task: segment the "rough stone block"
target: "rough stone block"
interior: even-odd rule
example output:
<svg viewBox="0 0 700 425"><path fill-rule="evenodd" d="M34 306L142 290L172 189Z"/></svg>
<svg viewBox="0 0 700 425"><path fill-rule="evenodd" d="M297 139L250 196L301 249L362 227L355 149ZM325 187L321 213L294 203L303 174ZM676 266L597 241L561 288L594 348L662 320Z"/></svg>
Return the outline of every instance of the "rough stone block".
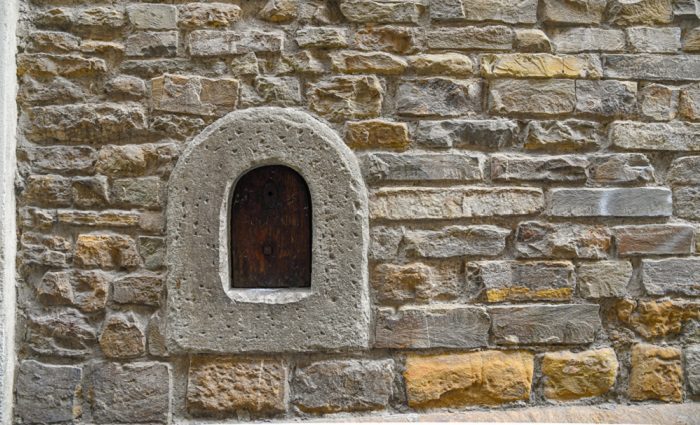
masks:
<svg viewBox="0 0 700 425"><path fill-rule="evenodd" d="M606 116L622 116L634 114L637 108L637 84L634 82L626 82L607 80L602 81L577 81L576 86L576 111L578 112Z"/></svg>
<svg viewBox="0 0 700 425"><path fill-rule="evenodd" d="M44 274L37 288L37 294L42 301L49 305L71 305L89 313L100 311L105 307L109 290L109 279L106 274L96 271L76 271L66 271L48 272Z"/></svg>
<svg viewBox="0 0 700 425"><path fill-rule="evenodd" d="M178 156L179 150L178 146L173 143L157 144L121 145L108 145L101 148L94 168L101 174L111 177L136 177L154 173L160 174L167 173Z"/></svg>
<svg viewBox="0 0 700 425"><path fill-rule="evenodd" d="M331 53L331 63L334 71L342 73L355 74L373 74L396 75L403 73L408 66L406 61L402 58L392 54L383 52L342 51Z"/></svg>
<svg viewBox="0 0 700 425"><path fill-rule="evenodd" d="M140 236L138 239L138 249L143 261L144 267L151 270L159 269L164 265L165 255L165 239L160 237L146 236Z"/></svg>
<svg viewBox="0 0 700 425"><path fill-rule="evenodd" d="M580 295L589 299L612 298L623 298L627 293L627 286L631 281L633 270L632 264L627 261L600 261L596 262L582 262L577 266L576 277Z"/></svg>
<svg viewBox="0 0 700 425"><path fill-rule="evenodd" d="M483 347L488 345L488 332L490 321L485 309L480 307L408 307L395 311L390 308L379 308L376 313L376 326L374 346L378 348L468 348Z"/></svg>
<svg viewBox="0 0 700 425"><path fill-rule="evenodd" d="M297 16L299 5L297 0L268 0L268 1L258 14L260 18L269 22L280 23L285 23L294 20Z"/></svg>
<svg viewBox="0 0 700 425"><path fill-rule="evenodd" d="M525 80L504 79L492 81L489 87L488 105L490 112L498 114L526 114L559 115L573 112L576 104L575 82L571 80Z"/></svg>
<svg viewBox="0 0 700 425"><path fill-rule="evenodd" d="M693 251L693 242L695 230L693 226L678 224L660 224L658 225L622 226L613 228L618 255L622 256L637 255L678 255L691 254Z"/></svg>
<svg viewBox="0 0 700 425"><path fill-rule="evenodd" d="M684 56L680 55L674 56L656 54L633 54L627 55L623 54L617 55L608 54L603 56L604 78L658 81L667 81L671 80L688 81L700 80L700 57L689 55Z"/></svg>
<svg viewBox="0 0 700 425"><path fill-rule="evenodd" d="M586 180L586 171L589 162L584 156L528 156L516 154L493 154L491 158L491 177L493 181L530 181L553 182L578 182Z"/></svg>
<svg viewBox="0 0 700 425"><path fill-rule="evenodd" d="M55 55L42 53L40 54L19 54L17 60L17 75L22 76L27 75L41 77L46 77L59 76L72 78L83 77L92 77L105 74L107 70L106 62L102 59L96 58L86 58L76 55Z"/></svg>
<svg viewBox="0 0 700 425"><path fill-rule="evenodd" d="M72 29L87 38L103 38L113 36L116 31L124 27L128 22L125 11L123 7L117 7L99 6L97 7L90 7L83 9L76 10L73 16L72 23L76 27Z"/></svg>
<svg viewBox="0 0 700 425"><path fill-rule="evenodd" d="M479 27L443 28L439 30L428 31L426 35L426 43L429 49L482 50L500 50L507 51L512 49L514 37L514 33L511 28L504 26L486 26Z"/></svg>
<svg viewBox="0 0 700 425"><path fill-rule="evenodd" d="M572 28L558 31L553 34L551 39L556 51L560 53L593 52L621 52L625 50L626 46L626 39L624 31L613 29L591 28Z"/></svg>
<svg viewBox="0 0 700 425"><path fill-rule="evenodd" d="M378 116L381 111L384 90L378 78L374 76L338 76L318 83L311 86L307 94L309 106L312 110L332 121L343 121L349 119L373 118Z"/></svg>
<svg viewBox="0 0 700 425"><path fill-rule="evenodd" d="M349 44L347 31L345 28L323 27L302 27L296 31L295 39L300 48L346 48Z"/></svg>
<svg viewBox="0 0 700 425"><path fill-rule="evenodd" d="M205 27L212 27L225 28L238 21L241 15L241 9L238 5L217 2L209 3L192 2L179 6L178 10L179 14L178 21L178 26L187 29L193 29Z"/></svg>
<svg viewBox="0 0 700 425"><path fill-rule="evenodd" d="M650 119L660 121L668 121L676 117L679 104L679 94L680 90L676 87L669 86L653 83L649 83L641 86L639 91L640 97L638 103L639 109L639 113L643 116Z"/></svg>
<svg viewBox="0 0 700 425"><path fill-rule="evenodd" d="M611 347L602 349L585 351L578 353L567 351L551 353L545 353L542 360L542 371L545 381L545 397L554 400L572 400L599 396L608 392L613 386L616 380L617 370L619 365L614 351Z"/></svg>
<svg viewBox="0 0 700 425"><path fill-rule="evenodd" d="M16 391L17 395L15 411L24 423L55 423L72 422L81 414L80 397L80 387L82 375L81 367L46 365L33 360L26 360L21 362L17 372Z"/></svg>
<svg viewBox="0 0 700 425"><path fill-rule="evenodd" d="M642 25L665 24L670 23L673 18L673 9L672 0L613 0L609 2L607 10L607 19L611 22L618 25Z"/></svg>
<svg viewBox="0 0 700 425"><path fill-rule="evenodd" d="M79 235L76 243L75 258L75 262L77 266L85 268L92 268L97 267L106 269L121 268L132 268L140 266L140 258L137 252L135 242L131 237L122 235L101 233L103 234L83 234Z"/></svg>
<svg viewBox="0 0 700 425"><path fill-rule="evenodd" d="M481 112L481 80L458 80L442 78L431 78L407 81L403 81L398 87L396 97L396 110L399 115L416 117L439 116L455 116Z"/></svg>
<svg viewBox="0 0 700 425"><path fill-rule="evenodd" d="M313 413L326 413L380 410L385 409L394 395L394 360L371 360L319 361L297 368L291 383L292 393L292 403L304 412Z"/></svg>
<svg viewBox="0 0 700 425"><path fill-rule="evenodd" d="M419 144L428 147L453 148L476 147L493 150L511 145L515 139L518 131L518 126L514 121L502 119L474 120L455 119L440 121L420 121L418 125L414 136Z"/></svg>
<svg viewBox="0 0 700 425"><path fill-rule="evenodd" d="M646 259L642 261L642 283L647 293L653 295L660 296L678 294L693 297L700 296L700 285L697 278L700 273L700 259L694 258L670 258L672 259L654 260Z"/></svg>
<svg viewBox="0 0 700 425"><path fill-rule="evenodd" d="M467 281L480 288L484 288L484 297L487 302L546 300L558 301L571 299L574 290L573 265L569 262L528 262L506 261L486 261L482 262L467 262L466 267Z"/></svg>
<svg viewBox="0 0 700 425"><path fill-rule="evenodd" d="M473 73L473 64L470 57L459 53L447 52L449 53L431 54L424 54L413 56L408 58L410 66L418 75L439 75L468 76Z"/></svg>
<svg viewBox="0 0 700 425"><path fill-rule="evenodd" d="M370 246L368 255L371 260L394 260L398 254L399 245L403 238L404 229L400 228L396 228L381 226L373 226L370 231ZM505 239L502 244L505 245Z"/></svg>
<svg viewBox="0 0 700 425"><path fill-rule="evenodd" d="M216 57L243 54L253 52L279 52L283 49L284 41L284 34L276 31L272 32L253 30L243 32L235 31L198 30L190 33L188 40L188 46L190 54L195 57Z"/></svg>
<svg viewBox="0 0 700 425"><path fill-rule="evenodd" d="M92 347L97 340L95 328L89 323L84 315L75 309L63 308L43 311L29 312L24 338L31 352L41 355L56 356L71 358L82 358L93 353Z"/></svg>
<svg viewBox="0 0 700 425"><path fill-rule="evenodd" d="M239 81L235 79L225 78L213 79L202 77L195 77L167 74L152 80L152 96L155 109L163 111L186 113L209 116L216 115L222 115L236 108L238 100Z"/></svg>
<svg viewBox="0 0 700 425"><path fill-rule="evenodd" d="M542 150L547 151L578 151L598 148L601 144L599 132L599 125L593 121L573 120L548 120L546 121L529 121L523 132L523 147L528 150L538 151Z"/></svg>
<svg viewBox="0 0 700 425"><path fill-rule="evenodd" d="M514 44L514 49L521 52L534 53L550 53L552 50L551 42L547 35L540 29L516 29Z"/></svg>
<svg viewBox="0 0 700 425"><path fill-rule="evenodd" d="M601 327L601 320L599 316L600 307L596 304L569 304L565 305L529 305L494 307L488 308L492 321L491 331L496 343L500 345L585 344L593 342L596 334Z"/></svg>
<svg viewBox="0 0 700 425"><path fill-rule="evenodd" d="M372 218L379 218L393 220L446 219L477 217L526 215L536 213L542 210L544 199L541 190L536 188L482 188L478 187L448 188L409 188L399 187L379 189L370 194L370 214Z"/></svg>
<svg viewBox="0 0 700 425"><path fill-rule="evenodd" d="M178 40L178 35L177 31L160 31L156 32L150 31L148 32L137 32L128 37L126 41L126 55L130 57L173 57L177 56Z"/></svg>
<svg viewBox="0 0 700 425"><path fill-rule="evenodd" d="M116 303L125 304L134 304L154 306L159 306L164 286L164 279L162 275L151 273L139 273L127 275L118 279L113 282L113 291L112 298ZM143 246L139 238L140 246Z"/></svg>
<svg viewBox="0 0 700 425"><path fill-rule="evenodd" d="M672 184L685 185L700 185L700 156L688 156L675 159L671 164L670 168L667 174L667 181Z"/></svg>
<svg viewBox="0 0 700 425"><path fill-rule="evenodd" d="M548 223L532 221L519 224L515 239L515 247L516 255L520 258L574 258L597 259L606 258L611 245L611 238L610 233L605 227L570 224Z"/></svg>
<svg viewBox="0 0 700 425"><path fill-rule="evenodd" d="M347 122L345 125L345 141L347 145L353 149L389 149L404 150L408 148L410 144L407 123L385 121L383 120L365 120L367 121Z"/></svg>
<svg viewBox="0 0 700 425"><path fill-rule="evenodd" d="M681 361L681 350L673 347L664 347L646 344L636 344L632 349L629 388L629 395L632 400L660 400L668 402L681 402L683 395L683 375Z"/></svg>
<svg viewBox="0 0 700 425"><path fill-rule="evenodd" d="M692 220L696 220L700 219L700 210L697 205L700 205L700 187L694 186L684 187L674 189L673 194L673 205L674 215L678 216L678 217Z"/></svg>
<svg viewBox="0 0 700 425"><path fill-rule="evenodd" d="M667 217L672 214L671 191L665 188L632 188L626 189L617 188L613 189L551 189L547 214L557 217Z"/></svg>
<svg viewBox="0 0 700 425"><path fill-rule="evenodd" d="M61 268L68 268L73 246L71 240L63 237L52 235L43 235L38 233L28 232L24 232L21 237L20 243L23 260L29 265L40 265Z"/></svg>
<svg viewBox="0 0 700 425"><path fill-rule="evenodd" d="M130 22L136 29L157 30L162 30L175 29L177 25L177 9L174 5L158 4L131 4L127 6L127 14Z"/></svg>
<svg viewBox="0 0 700 425"><path fill-rule="evenodd" d="M700 51L700 27L696 27L688 30L685 34L682 41L682 47L683 51L688 52L696 52Z"/></svg>
<svg viewBox="0 0 700 425"><path fill-rule="evenodd" d="M421 356L417 355L409 355L406 361L406 369L404 373L409 406L415 408L461 407L472 405L494 405L529 400L533 375L533 354L523 351L494 351L490 350L471 353Z"/></svg>
<svg viewBox="0 0 700 425"><path fill-rule="evenodd" d="M633 51L647 53L675 53L681 49L681 32L680 28L664 28L642 27L633 27L627 29L627 37Z"/></svg>
<svg viewBox="0 0 700 425"><path fill-rule="evenodd" d="M92 364L86 374L87 378L85 393L91 406L93 420L97 423L125 423L129 424L148 423L167 423L169 419L170 401L170 371L167 364L159 363L135 363L123 364L106 362Z"/></svg>
<svg viewBox="0 0 700 425"><path fill-rule="evenodd" d="M484 55L481 59L481 71L483 76L488 77L535 78L600 78L603 73L602 66L599 58L593 55L574 55L557 56L546 53L512 53L508 54Z"/></svg>
<svg viewBox="0 0 700 425"><path fill-rule="evenodd" d="M591 182L602 184L620 184L643 183L651 183L655 182L655 176L654 169L646 155L635 153L627 154L604 154L589 156L589 166L587 170L588 177Z"/></svg>
<svg viewBox="0 0 700 425"><path fill-rule="evenodd" d="M103 176L97 176L93 177L77 177L72 179L71 185L71 189L74 206L81 208L99 208L107 206L110 201L110 197L108 187L108 179Z"/></svg>
<svg viewBox="0 0 700 425"><path fill-rule="evenodd" d="M138 357L145 354L146 344L145 331L134 314L130 312L125 314L111 314L105 320L99 339L100 348L106 357L124 359Z"/></svg>
<svg viewBox="0 0 700 425"><path fill-rule="evenodd" d="M374 154L368 154L359 158L366 182L370 184L391 181L454 181L458 182L479 181L483 180L483 166L484 160L483 156L476 154L434 154L430 153L422 154L401 154L378 153Z"/></svg>
<svg viewBox="0 0 700 425"><path fill-rule="evenodd" d="M700 121L700 83L697 83L681 88L680 101L678 107L680 115L690 121Z"/></svg>
<svg viewBox="0 0 700 425"><path fill-rule="evenodd" d="M27 52L64 53L79 50L81 39L68 33L49 31L35 31L28 38Z"/></svg>
<svg viewBox="0 0 700 425"><path fill-rule="evenodd" d="M687 376L689 390L691 394L700 394L700 345L693 345L685 349L685 368Z"/></svg>
<svg viewBox="0 0 700 425"><path fill-rule="evenodd" d="M476 22L489 21L497 21L514 24L521 23L532 24L537 22L537 0L525 0L515 2L511 0L432 0L430 5L431 11L431 17L433 20L464 21L472 21Z"/></svg>
<svg viewBox="0 0 700 425"><path fill-rule="evenodd" d="M340 9L345 18L351 22L370 23L417 23L426 6L425 0L340 0Z"/></svg>
<svg viewBox="0 0 700 425"><path fill-rule="evenodd" d="M673 336L680 334L686 324L692 323L700 317L700 303L688 301L671 300L659 301L635 301L626 299L618 302L616 306L618 319L644 338L651 339L662 337Z"/></svg>
<svg viewBox="0 0 700 425"><path fill-rule="evenodd" d="M465 256L498 256L505 247L505 239L510 234L509 230L489 225L481 225L479 226L449 226L437 231L427 230L413 230L407 231L404 237L405 250L408 255L429 258L445 258Z"/></svg>
<svg viewBox="0 0 700 425"><path fill-rule="evenodd" d="M569 24L597 24L601 22L607 2L607 0L585 0L581 1L559 0L543 0L543 18L545 22Z"/></svg>
<svg viewBox="0 0 700 425"><path fill-rule="evenodd" d="M56 175L30 175L26 180L26 185L21 197L23 201L32 205L54 207L62 207L69 206L72 202L71 179Z"/></svg>
<svg viewBox="0 0 700 425"><path fill-rule="evenodd" d="M218 357L193 357L190 364L187 391L187 406L189 411L197 416L208 416L247 411L254 414L271 414L283 412L286 407L287 370L281 362L270 359L241 359Z"/></svg>
<svg viewBox="0 0 700 425"><path fill-rule="evenodd" d="M145 83L142 79L135 77L124 75L118 75L105 83L105 91L110 95L134 97L139 98L145 96L147 91Z"/></svg>
<svg viewBox="0 0 700 425"><path fill-rule="evenodd" d="M676 122L668 123L645 123L626 121L619 121L610 124L609 138L613 146L629 150L656 150L679 151L693 151L700 150L700 124Z"/></svg>
<svg viewBox="0 0 700 425"><path fill-rule="evenodd" d="M458 299L465 293L465 283L461 271L461 264L457 262L449 262L431 266L418 262L403 265L387 264L378 264L372 271L371 281L377 302L384 305L398 305L407 303L422 304L434 301L446 301Z"/></svg>

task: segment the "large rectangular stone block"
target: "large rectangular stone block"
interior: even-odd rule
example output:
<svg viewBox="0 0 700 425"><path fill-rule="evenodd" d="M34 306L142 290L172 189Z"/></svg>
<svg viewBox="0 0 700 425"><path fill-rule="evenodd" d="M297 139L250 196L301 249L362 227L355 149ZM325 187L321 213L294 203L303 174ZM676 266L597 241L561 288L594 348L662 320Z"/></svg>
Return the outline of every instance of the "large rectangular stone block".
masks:
<svg viewBox="0 0 700 425"><path fill-rule="evenodd" d="M613 228L618 255L622 256L637 255L677 255L692 254L694 246L693 241L695 232L695 228L689 225L675 224L660 224L656 225L621 226Z"/></svg>
<svg viewBox="0 0 700 425"><path fill-rule="evenodd" d="M670 258L672 259L654 260L650 260L646 259L642 261L642 283L647 293L657 296L673 295L677 294L695 297L700 296L700 282L697 280L700 275L700 259L694 258Z"/></svg>
<svg viewBox="0 0 700 425"><path fill-rule="evenodd" d="M646 54L639 54L635 55L627 54L613 55L603 55L604 77L609 78L638 80L665 81L675 80L682 81L691 81L700 80L700 57L693 55L677 56Z"/></svg>
<svg viewBox="0 0 700 425"><path fill-rule="evenodd" d="M504 79L492 81L489 86L488 106L490 112L498 114L526 114L557 115L570 113L574 111L576 104L575 81L571 80L556 79L546 80L524 80Z"/></svg>
<svg viewBox="0 0 700 425"><path fill-rule="evenodd" d="M459 182L478 181L483 179L484 156L477 154L464 154L460 153L448 154L402 154L376 153L360 157L360 161L366 181L372 183L395 181L455 181Z"/></svg>
<svg viewBox="0 0 700 425"><path fill-rule="evenodd" d="M613 29L591 28L572 28L558 31L553 34L552 38L552 42L557 52L562 53L589 52L620 52L625 50L626 46L626 40L624 31Z"/></svg>
<svg viewBox="0 0 700 425"><path fill-rule="evenodd" d="M465 256L498 256L505 247L505 239L510 234L509 230L489 225L481 225L479 226L449 226L439 230L407 230L404 236L405 250L408 255L429 258L445 258ZM394 239L397 247L400 240Z"/></svg>
<svg viewBox="0 0 700 425"><path fill-rule="evenodd" d="M51 365L43 364L33 360L26 360L21 362L17 372L16 390L17 394L15 409L17 416L26 423L62 423L73 422L80 413L80 388L82 376L82 371L80 367Z"/></svg>
<svg viewBox="0 0 700 425"><path fill-rule="evenodd" d="M611 245L611 236L609 230L602 226L589 226L576 224L550 223L531 221L519 224L516 234L515 241L516 256L520 258L578 258L597 259L606 258Z"/></svg>
<svg viewBox="0 0 700 425"><path fill-rule="evenodd" d="M481 112L481 102L482 84L480 80L459 80L443 78L429 78L401 82L397 90L396 99L396 110L399 115L418 117L441 116L457 116Z"/></svg>
<svg viewBox="0 0 700 425"><path fill-rule="evenodd" d="M550 193L549 202L547 213L552 216L559 217L667 217L672 214L671 191L665 188L616 188L614 189L552 189Z"/></svg>
<svg viewBox="0 0 700 425"><path fill-rule="evenodd" d="M218 78L214 79L196 76L188 76L167 74L163 76L153 79L151 83L154 108L162 111L194 114L207 116L216 115L222 115L236 108L238 101L239 80L229 78Z"/></svg>
<svg viewBox="0 0 700 425"><path fill-rule="evenodd" d="M559 56L546 53L513 53L509 54L496 54L481 56L481 71L483 76L490 77L537 78L600 78L603 73L600 59L594 55L563 55Z"/></svg>
<svg viewBox="0 0 700 425"><path fill-rule="evenodd" d="M613 146L628 150L654 150L677 151L695 151L700 150L700 123L686 123L682 122L662 123L646 123L627 121L612 122L609 127L609 138Z"/></svg>
<svg viewBox="0 0 700 425"><path fill-rule="evenodd" d="M450 148L477 147L493 150L509 145L514 142L518 131L516 122L504 119L471 120L457 119L440 121L420 121L415 132L414 136L419 144L428 147Z"/></svg>
<svg viewBox="0 0 700 425"><path fill-rule="evenodd" d="M537 0L521 0L517 1L509 0L432 0L430 5L431 17L433 20L460 21L472 21L476 22L489 21L497 21L514 24L520 23L527 24L534 24L537 20Z"/></svg>
<svg viewBox="0 0 700 425"><path fill-rule="evenodd" d="M428 31L426 35L426 40L427 46L431 49L483 50L511 50L514 38L514 33L511 28L504 26L488 26L480 27L442 28L444 29Z"/></svg>
<svg viewBox="0 0 700 425"><path fill-rule="evenodd" d="M493 154L491 158L491 178L495 181L530 181L553 182L573 182L586 180L586 169L589 161L583 156L566 155L560 156L530 156L514 154Z"/></svg>

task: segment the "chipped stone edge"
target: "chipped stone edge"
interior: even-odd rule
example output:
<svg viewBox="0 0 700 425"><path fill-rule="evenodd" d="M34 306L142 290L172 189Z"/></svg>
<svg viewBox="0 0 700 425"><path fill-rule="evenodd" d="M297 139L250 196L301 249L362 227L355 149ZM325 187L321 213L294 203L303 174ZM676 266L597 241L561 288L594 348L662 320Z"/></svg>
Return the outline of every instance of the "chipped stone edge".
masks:
<svg viewBox="0 0 700 425"><path fill-rule="evenodd" d="M16 32L19 13L19 0L5 0L0 3L0 48L0 120L1 137L0 156L0 321L2 325L0 329L0 424L8 424L12 423L12 404L14 368L15 306L15 263L16 251L15 206L14 188L17 110L16 101L17 85L15 56L17 52Z"/></svg>

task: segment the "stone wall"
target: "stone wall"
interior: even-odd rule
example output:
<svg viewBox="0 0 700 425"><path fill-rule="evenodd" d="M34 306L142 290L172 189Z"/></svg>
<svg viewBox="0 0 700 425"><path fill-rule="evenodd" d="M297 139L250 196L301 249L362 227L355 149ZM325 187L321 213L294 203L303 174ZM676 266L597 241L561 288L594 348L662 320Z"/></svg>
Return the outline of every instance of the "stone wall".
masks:
<svg viewBox="0 0 700 425"><path fill-rule="evenodd" d="M18 358L14 413L18 423L157 423L215 417L227 419L292 418L351 412L421 412L425 409L645 402L689 403L700 398L700 82L700 4L691 0L297 0L194 2L183 0L22 0L20 21L18 170ZM166 188L171 170L189 140L229 111L263 105L303 109L328 123L357 154L369 192L373 347L368 351L282 355L267 353L242 356L169 355L163 337Z"/></svg>

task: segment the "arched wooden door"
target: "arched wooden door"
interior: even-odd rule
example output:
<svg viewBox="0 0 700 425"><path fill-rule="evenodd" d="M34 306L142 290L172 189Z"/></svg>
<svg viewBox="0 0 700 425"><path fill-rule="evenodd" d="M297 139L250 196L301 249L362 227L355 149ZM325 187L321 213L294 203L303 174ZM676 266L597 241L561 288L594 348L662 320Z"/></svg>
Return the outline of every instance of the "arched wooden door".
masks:
<svg viewBox="0 0 700 425"><path fill-rule="evenodd" d="M243 175L237 183L233 193L230 228L232 280L232 288L285 288L310 287L311 277L311 233L312 207L308 186L301 175L289 167L278 165L258 167Z"/></svg>

